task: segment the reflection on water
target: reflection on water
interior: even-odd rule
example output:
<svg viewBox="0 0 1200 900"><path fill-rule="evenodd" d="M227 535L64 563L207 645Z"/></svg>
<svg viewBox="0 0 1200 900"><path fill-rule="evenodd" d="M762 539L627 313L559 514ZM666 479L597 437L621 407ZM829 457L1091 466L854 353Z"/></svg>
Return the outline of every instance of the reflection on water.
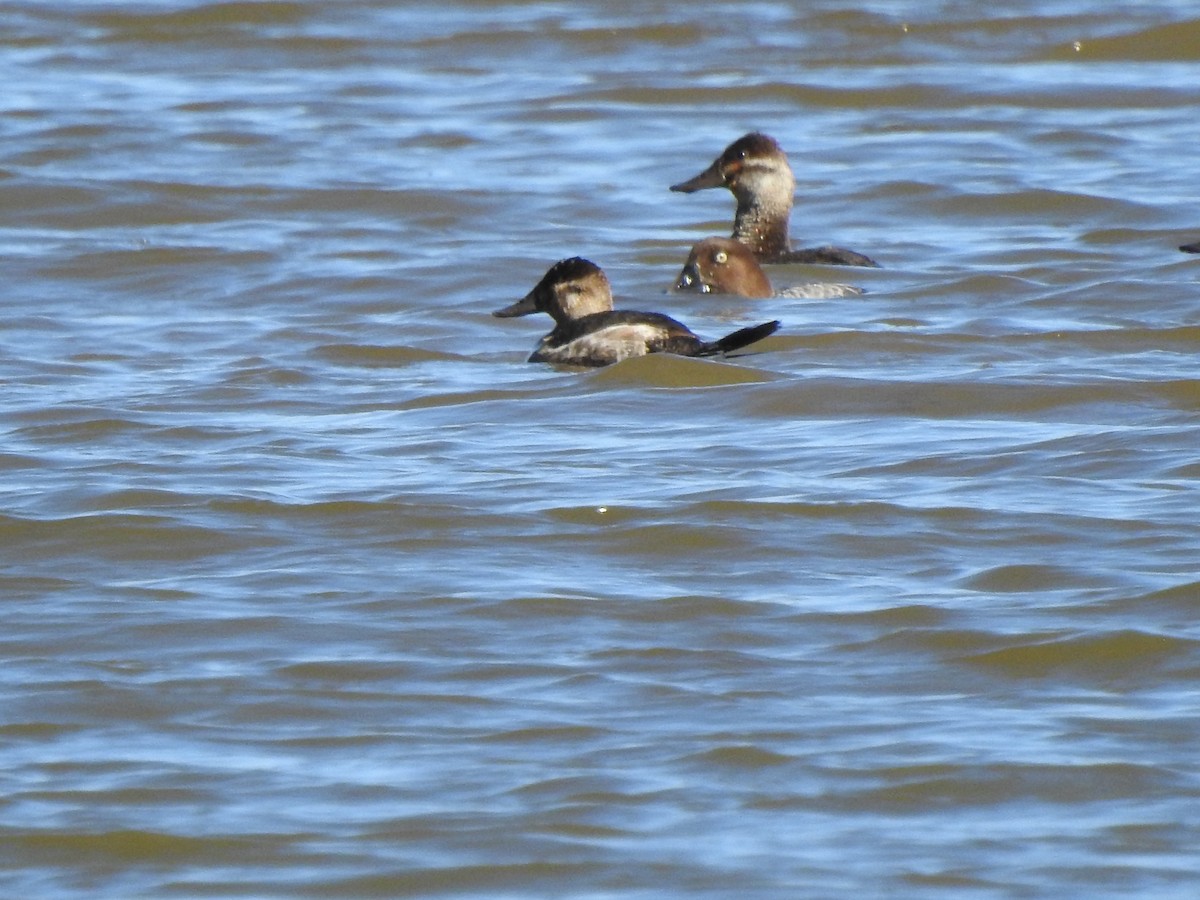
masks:
<svg viewBox="0 0 1200 900"><path fill-rule="evenodd" d="M4 709L0 885L40 896L896 897L1192 896L1198 883L1195 677L1200 674L1196 264L1177 250L1200 230L1191 168L1200 22L1190 4L1163 0L1117 11L1091 3L813 5L727 7L667 4L96 3L11 3L0 9L0 196L8 307L0 326ZM724 190L684 196L667 191L752 128L778 137L797 176L793 242L860 248L885 268L851 271L865 296L813 301L667 293L693 242L730 231L734 202ZM557 259L581 253L605 267L623 307L663 310L710 338L750 321L781 318L783 330L733 360L649 357L586 373L524 362L545 321L493 319ZM845 268L774 266L776 284L848 279Z"/></svg>

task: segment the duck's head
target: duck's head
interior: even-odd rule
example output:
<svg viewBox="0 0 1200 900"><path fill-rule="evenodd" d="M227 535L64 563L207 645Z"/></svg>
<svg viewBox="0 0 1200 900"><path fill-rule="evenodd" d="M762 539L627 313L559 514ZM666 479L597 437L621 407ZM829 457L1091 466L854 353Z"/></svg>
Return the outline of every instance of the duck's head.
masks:
<svg viewBox="0 0 1200 900"><path fill-rule="evenodd" d="M786 156L777 141L765 134L754 132L745 135L729 145L709 167L691 179L671 186L670 191L689 193L704 189L723 187L728 188L739 200L756 198L785 197L789 207L796 182Z"/></svg>
<svg viewBox="0 0 1200 900"><path fill-rule="evenodd" d="M773 293L770 281L747 246L733 239L716 237L703 240L694 245L675 285L676 290L706 293L727 293L750 297L768 297Z"/></svg>
<svg viewBox="0 0 1200 900"><path fill-rule="evenodd" d="M552 316L556 322L567 322L595 313L612 310L612 296L610 282L600 267L583 258L574 257L556 262L529 293L515 303L492 313L497 317L512 317L544 312Z"/></svg>

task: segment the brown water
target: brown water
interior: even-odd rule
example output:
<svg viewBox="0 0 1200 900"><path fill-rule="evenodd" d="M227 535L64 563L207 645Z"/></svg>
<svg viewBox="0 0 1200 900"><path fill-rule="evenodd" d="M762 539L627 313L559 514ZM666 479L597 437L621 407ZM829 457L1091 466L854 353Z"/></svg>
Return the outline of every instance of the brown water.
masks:
<svg viewBox="0 0 1200 900"><path fill-rule="evenodd" d="M1194 897L1200 895L1200 300L1200 259L1175 249L1200 237L1196 160L1200 83L1200 11L1190 2L863 3L652 3L104 2L0 4L0 226L5 312L0 324L0 648L0 895L11 897L933 898ZM881 261L882 270L772 269L777 284L834 277L867 287L865 297L815 302L666 295L692 241L730 230L729 194L667 192L751 128L777 136L797 171L796 243L850 246ZM581 253L606 267L623 305L669 312L709 337L771 317L785 326L753 353L724 363L655 356L585 373L524 363L548 319L493 320L558 258Z"/></svg>

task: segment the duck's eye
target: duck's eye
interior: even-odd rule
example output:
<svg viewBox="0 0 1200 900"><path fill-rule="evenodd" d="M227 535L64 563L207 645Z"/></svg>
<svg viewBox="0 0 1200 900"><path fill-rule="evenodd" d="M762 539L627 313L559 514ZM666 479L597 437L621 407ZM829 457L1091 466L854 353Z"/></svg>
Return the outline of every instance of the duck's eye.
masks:
<svg viewBox="0 0 1200 900"><path fill-rule="evenodd" d="M717 252L714 256L714 260L718 265L722 265L726 263L728 259L728 255L727 252L722 250Z"/></svg>

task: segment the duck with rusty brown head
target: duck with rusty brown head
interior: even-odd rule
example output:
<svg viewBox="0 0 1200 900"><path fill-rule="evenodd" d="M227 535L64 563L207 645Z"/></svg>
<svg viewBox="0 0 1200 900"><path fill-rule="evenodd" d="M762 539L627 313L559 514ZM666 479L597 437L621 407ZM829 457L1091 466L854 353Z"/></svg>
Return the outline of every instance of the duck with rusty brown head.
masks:
<svg viewBox="0 0 1200 900"><path fill-rule="evenodd" d="M675 290L719 294L733 294L749 298L765 298L770 297L821 300L860 295L864 293L863 288L841 283L818 283L798 284L776 290L748 246L730 238L708 238L695 244L674 286Z"/></svg>

